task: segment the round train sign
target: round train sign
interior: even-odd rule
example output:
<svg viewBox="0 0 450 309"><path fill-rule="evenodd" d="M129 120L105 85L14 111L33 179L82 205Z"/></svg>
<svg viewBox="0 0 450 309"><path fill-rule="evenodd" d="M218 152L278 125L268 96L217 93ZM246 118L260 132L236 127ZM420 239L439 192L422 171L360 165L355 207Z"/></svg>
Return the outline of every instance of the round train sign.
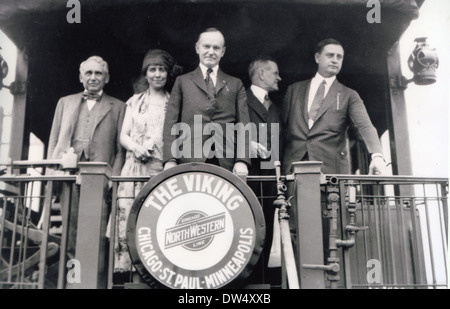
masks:
<svg viewBox="0 0 450 309"><path fill-rule="evenodd" d="M249 275L261 252L265 235L264 217L260 204L251 189L238 177L222 168L207 164L192 163L183 164L163 172L151 179L143 188L133 204L128 222L127 237L131 258L137 270L152 288L165 287L176 289L213 289L237 285Z"/></svg>

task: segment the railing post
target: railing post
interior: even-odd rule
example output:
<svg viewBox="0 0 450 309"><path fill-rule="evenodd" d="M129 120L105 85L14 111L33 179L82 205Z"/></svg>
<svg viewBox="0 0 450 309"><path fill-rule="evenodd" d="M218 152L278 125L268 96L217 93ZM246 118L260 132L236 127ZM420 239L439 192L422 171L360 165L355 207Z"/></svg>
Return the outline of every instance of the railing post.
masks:
<svg viewBox="0 0 450 309"><path fill-rule="evenodd" d="M106 288L107 279L106 262L106 243L107 207L106 197L109 189L108 184L111 173L111 169L108 164L99 162L80 162L79 165L81 181L78 218L77 238L76 247L76 259L79 261L81 282L78 284L73 284L73 288L90 289L101 289Z"/></svg>
<svg viewBox="0 0 450 309"><path fill-rule="evenodd" d="M322 224L321 194L320 185L320 173L322 162L308 161L302 162L294 162L292 165L292 170L295 176L296 192L294 203L295 215L294 220L297 233L296 241L300 286L301 289L325 289L325 279L324 270L301 267L306 264L311 265L324 265L324 259L323 237Z"/></svg>

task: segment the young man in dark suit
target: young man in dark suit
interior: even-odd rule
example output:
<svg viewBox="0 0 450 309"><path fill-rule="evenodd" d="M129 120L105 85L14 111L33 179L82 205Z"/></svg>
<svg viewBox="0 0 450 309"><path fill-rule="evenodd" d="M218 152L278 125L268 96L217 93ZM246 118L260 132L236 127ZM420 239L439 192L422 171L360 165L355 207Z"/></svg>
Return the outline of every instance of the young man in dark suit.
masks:
<svg viewBox="0 0 450 309"><path fill-rule="evenodd" d="M341 43L334 39L326 39L319 42L316 49L315 58L318 68L316 75L311 79L295 83L289 86L283 102L282 115L285 131L286 142L284 147L283 166L283 173L290 173L291 163L297 161L323 161L322 172L326 174L350 174L349 154L347 148L347 129L352 122L363 140L368 151L371 155L370 174L382 174L386 165L382 153L381 144L376 129L372 124L363 102L357 92L341 84L335 77L341 71L344 55L344 50Z"/></svg>
<svg viewBox="0 0 450 309"><path fill-rule="evenodd" d="M386 167L378 134L369 117L363 102L357 92L345 86L338 81L336 76L341 70L344 57L344 50L342 44L334 39L326 39L319 42L316 49L315 60L318 66L317 72L313 78L290 85L285 96L282 109L282 116L284 127L285 143L282 164L282 170L284 174L291 174L291 163L298 161L322 161L321 172L325 174L350 174L350 164L347 141L347 129L352 123L361 137L368 151L371 155L371 162L369 168L369 174L381 175ZM323 235L324 249L328 251L328 232L329 220L323 217ZM326 211L327 197L325 192L321 191L322 210ZM294 222L290 220L292 239L296 237ZM293 195L293 183L288 183L288 196ZM295 214L296 205L294 204L290 214Z"/></svg>

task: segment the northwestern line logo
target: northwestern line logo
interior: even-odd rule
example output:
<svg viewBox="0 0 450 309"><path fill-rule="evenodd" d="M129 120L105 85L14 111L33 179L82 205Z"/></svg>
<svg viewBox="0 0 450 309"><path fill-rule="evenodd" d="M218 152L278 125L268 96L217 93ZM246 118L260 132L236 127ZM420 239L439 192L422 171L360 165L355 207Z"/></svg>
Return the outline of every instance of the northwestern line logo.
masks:
<svg viewBox="0 0 450 309"><path fill-rule="evenodd" d="M190 211L182 215L177 221L175 227L166 230L165 235L165 249L171 248L177 246L182 245L185 249L193 251L201 250L205 248L211 243L214 238L214 235L221 233L225 231L225 212L210 216L207 216L203 211L193 210L195 211Z"/></svg>

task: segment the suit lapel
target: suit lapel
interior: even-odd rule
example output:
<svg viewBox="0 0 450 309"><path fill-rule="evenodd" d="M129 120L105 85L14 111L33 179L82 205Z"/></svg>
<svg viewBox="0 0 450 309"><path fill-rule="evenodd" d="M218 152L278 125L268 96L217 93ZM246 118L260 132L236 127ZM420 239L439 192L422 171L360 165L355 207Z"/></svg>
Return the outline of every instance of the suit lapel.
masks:
<svg viewBox="0 0 450 309"><path fill-rule="evenodd" d="M200 67L196 67L198 68L192 73L192 77L191 78L194 83L202 90L207 94L208 93L207 90L206 84L201 71Z"/></svg>
<svg viewBox="0 0 450 309"><path fill-rule="evenodd" d="M208 93L205 81L202 73L200 67L196 67L198 68L192 73L192 81L202 90L206 93ZM227 85L227 75L224 73L219 69L217 73L217 77L215 89L217 94Z"/></svg>
<svg viewBox="0 0 450 309"><path fill-rule="evenodd" d="M247 98L248 106L256 112L260 118L266 122L265 112L265 108L263 104L257 99L251 90L250 89L247 93Z"/></svg>
<svg viewBox="0 0 450 309"><path fill-rule="evenodd" d="M341 85L336 79L331 86L318 112L316 122L325 112L325 111L335 104L336 104L337 96L339 92L341 89Z"/></svg>
<svg viewBox="0 0 450 309"><path fill-rule="evenodd" d="M218 94L222 88L226 86L227 85L226 74L221 71L219 67L217 74L216 89L216 93Z"/></svg>
<svg viewBox="0 0 450 309"><path fill-rule="evenodd" d="M308 126L308 98L311 82L311 80L310 80L302 85L303 89L300 89L299 94L300 92L300 94L299 98L298 98L301 109L300 110L302 114L302 116L307 128Z"/></svg>
<svg viewBox="0 0 450 309"><path fill-rule="evenodd" d="M110 97L104 93L101 99L98 103L99 104L99 108L94 124L94 128L93 133L95 130L95 129L97 126L106 115L107 114L110 112L112 104L112 101Z"/></svg>
<svg viewBox="0 0 450 309"><path fill-rule="evenodd" d="M68 136L72 137L77 123L79 113L82 100L82 92L81 92L74 97L73 102L72 101L69 105L70 110L68 112L70 116L71 114L69 126L70 124L70 135Z"/></svg>

